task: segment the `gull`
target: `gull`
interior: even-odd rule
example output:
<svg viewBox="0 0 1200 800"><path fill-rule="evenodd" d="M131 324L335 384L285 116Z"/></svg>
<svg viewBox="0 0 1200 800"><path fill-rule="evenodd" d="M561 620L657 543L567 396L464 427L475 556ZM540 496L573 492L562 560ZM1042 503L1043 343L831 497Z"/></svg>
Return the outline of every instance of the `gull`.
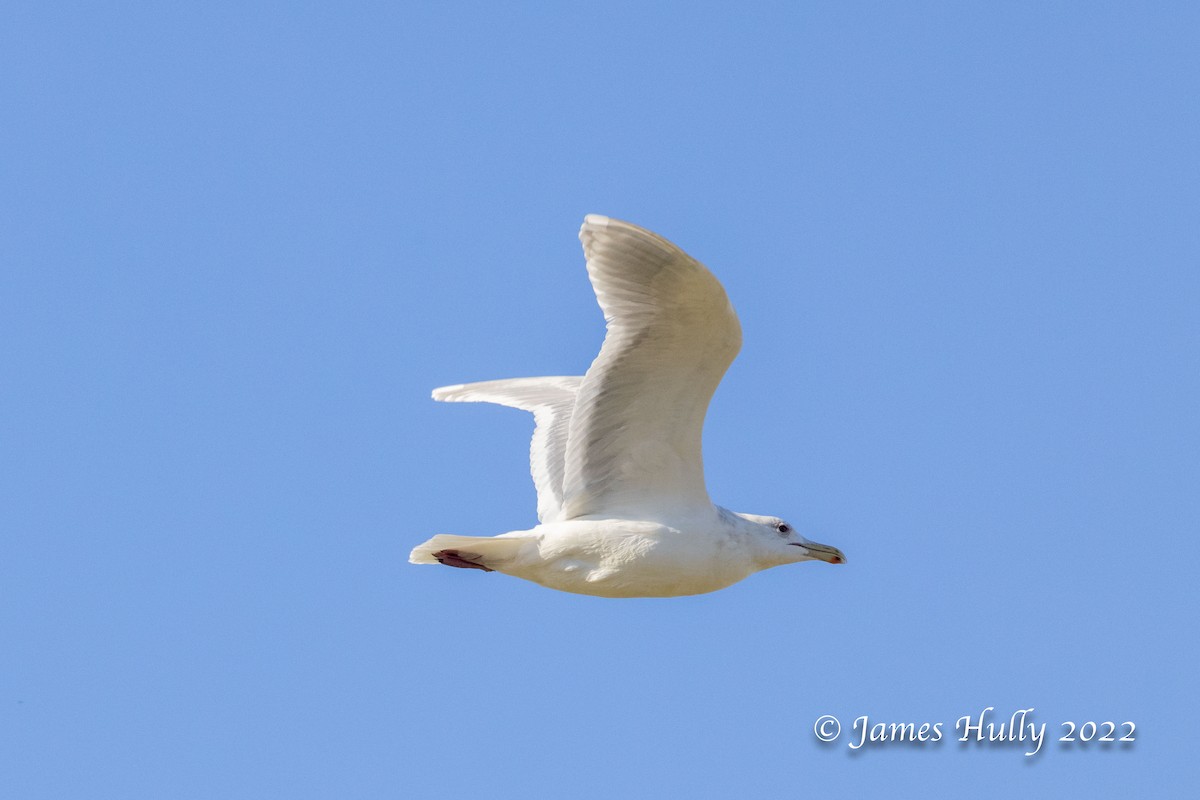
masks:
<svg viewBox="0 0 1200 800"><path fill-rule="evenodd" d="M491 537L439 534L415 548L409 562L498 572L566 592L615 598L687 596L723 589L765 568L815 560L841 565L846 558L838 548L808 540L780 517L732 512L711 502L704 481L701 440L704 419L712 394L742 345L741 326L722 286L706 267L664 238L630 223L588 214L580 231L588 275L608 325L602 348L585 375L519 378L447 386L433 390L433 399L450 402L489 402L532 412L535 424L530 453L540 525Z"/></svg>

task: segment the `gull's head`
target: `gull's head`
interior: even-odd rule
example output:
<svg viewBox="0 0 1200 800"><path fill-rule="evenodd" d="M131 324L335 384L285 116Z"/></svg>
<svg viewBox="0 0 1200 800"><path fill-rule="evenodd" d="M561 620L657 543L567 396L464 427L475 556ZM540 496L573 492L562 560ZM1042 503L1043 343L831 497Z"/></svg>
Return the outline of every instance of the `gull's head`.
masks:
<svg viewBox="0 0 1200 800"><path fill-rule="evenodd" d="M792 524L778 517L747 514L736 514L750 525L744 526L753 538L760 558L770 566L816 560L832 564L842 564L846 562L845 556L838 548L812 541L800 535Z"/></svg>

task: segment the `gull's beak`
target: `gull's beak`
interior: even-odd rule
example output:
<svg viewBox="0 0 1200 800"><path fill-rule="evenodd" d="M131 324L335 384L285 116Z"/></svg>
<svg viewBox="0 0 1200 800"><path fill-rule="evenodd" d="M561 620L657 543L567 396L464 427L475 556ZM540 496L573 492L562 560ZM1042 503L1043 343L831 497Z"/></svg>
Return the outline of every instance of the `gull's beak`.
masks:
<svg viewBox="0 0 1200 800"><path fill-rule="evenodd" d="M812 558L832 564L842 564L846 562L845 556L838 548L806 540L795 545L803 548Z"/></svg>

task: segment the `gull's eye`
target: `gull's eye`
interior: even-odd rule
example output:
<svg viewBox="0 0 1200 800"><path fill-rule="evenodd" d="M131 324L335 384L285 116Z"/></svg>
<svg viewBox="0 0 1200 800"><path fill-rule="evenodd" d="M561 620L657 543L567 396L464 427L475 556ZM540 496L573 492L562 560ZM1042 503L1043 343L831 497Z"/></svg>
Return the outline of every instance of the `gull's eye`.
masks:
<svg viewBox="0 0 1200 800"><path fill-rule="evenodd" d="M790 526L785 523L781 523L776 524L776 528L779 533L785 535L791 532Z"/></svg>

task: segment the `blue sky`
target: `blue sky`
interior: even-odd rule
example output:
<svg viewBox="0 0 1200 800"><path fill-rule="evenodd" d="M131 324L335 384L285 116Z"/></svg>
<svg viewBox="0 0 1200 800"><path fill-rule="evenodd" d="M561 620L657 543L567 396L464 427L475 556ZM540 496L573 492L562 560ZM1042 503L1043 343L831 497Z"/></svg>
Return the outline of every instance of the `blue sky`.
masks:
<svg viewBox="0 0 1200 800"><path fill-rule="evenodd" d="M0 529L0 782L10 797L779 797L908 794L1163 796L1195 780L1195 585L1200 527L1200 104L1199 16L1193 3L610 4L7 4L0 29ZM561 594L499 575L407 565L407 551L435 532L491 535L535 522L526 457L531 420L511 409L433 404L431 387L470 380L583 371L604 334L575 233L589 211L632 220L671 238L714 269L741 315L746 345L712 404L704 441L710 494L731 509L780 515L848 553L849 565L779 567L712 596L622 602ZM999 719L1028 706L1056 740L1062 720L1135 722L1132 747L1048 743L1030 760L1017 747L960 747L953 722L992 705ZM814 740L819 715L944 725L942 743L855 752Z"/></svg>

